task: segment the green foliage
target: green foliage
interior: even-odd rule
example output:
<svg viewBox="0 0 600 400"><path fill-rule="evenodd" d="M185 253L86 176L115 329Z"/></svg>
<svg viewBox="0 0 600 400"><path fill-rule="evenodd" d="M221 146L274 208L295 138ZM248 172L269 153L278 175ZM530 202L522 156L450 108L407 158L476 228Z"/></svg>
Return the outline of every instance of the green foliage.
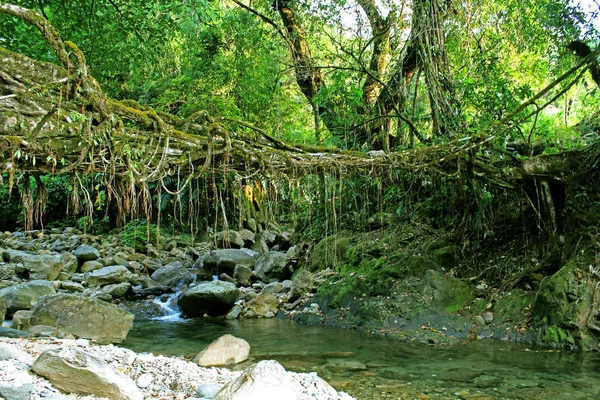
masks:
<svg viewBox="0 0 600 400"><path fill-rule="evenodd" d="M124 244L135 249L136 252L145 253L147 249L146 244L155 244L157 240L157 236L159 233L157 226L154 224L150 224L144 219L138 219L129 222L123 227L120 233L120 236Z"/></svg>

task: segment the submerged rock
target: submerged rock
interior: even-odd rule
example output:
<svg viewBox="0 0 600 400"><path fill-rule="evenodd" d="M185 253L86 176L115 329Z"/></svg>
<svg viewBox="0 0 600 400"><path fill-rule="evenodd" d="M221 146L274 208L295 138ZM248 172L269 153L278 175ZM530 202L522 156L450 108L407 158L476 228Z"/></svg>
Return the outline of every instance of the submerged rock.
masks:
<svg viewBox="0 0 600 400"><path fill-rule="evenodd" d="M193 360L195 362L199 365L204 367L217 366L223 366L237 364L242 362L248 359L250 350L250 345L245 340L226 334L213 341L208 347L196 355Z"/></svg>
<svg viewBox="0 0 600 400"><path fill-rule="evenodd" d="M31 367L33 371L46 378L57 388L69 393L76 393L108 398L118 400L142 400L143 396L133 380L129 377L112 367L103 360L73 347L68 347L58 350L48 350L41 354Z"/></svg>
<svg viewBox="0 0 600 400"><path fill-rule="evenodd" d="M185 291L178 300L178 306L187 314L191 316L202 316L206 314L213 316L218 316L226 314L232 307L239 297L239 292L236 286L232 283L220 281L213 281L209 282L204 282Z"/></svg>
<svg viewBox="0 0 600 400"><path fill-rule="evenodd" d="M119 343L124 340L132 326L134 315L111 304L96 299L70 294L56 294L43 297L32 310L31 325L44 325L56 327L63 333L75 335L77 337L95 340L99 343Z"/></svg>

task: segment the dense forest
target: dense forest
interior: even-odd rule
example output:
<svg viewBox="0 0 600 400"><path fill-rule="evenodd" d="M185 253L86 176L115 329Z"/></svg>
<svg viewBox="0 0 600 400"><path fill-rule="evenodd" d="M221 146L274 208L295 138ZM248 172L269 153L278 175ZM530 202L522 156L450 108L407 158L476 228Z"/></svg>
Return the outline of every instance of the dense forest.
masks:
<svg viewBox="0 0 600 400"><path fill-rule="evenodd" d="M511 289L535 292L570 265L579 281L586 274L585 304L567 310L553 298L527 297L520 310L535 304L544 316L538 321L545 344L596 347L600 330L591 316L600 304L594 288L600 252L599 142L600 122L600 76L597 8L565 0L519 1L384 0L278 1L213 0L165 1L80 0L71 2L38 0L0 4L0 230L35 229L75 226L85 232L102 235L116 228L132 243L158 242L161 235L174 235L193 243L225 229L290 229L302 247L305 266L314 270L330 267L347 278L347 286L333 293L320 292L334 309L347 293L367 291L370 297L385 295L404 274L422 275L429 268L398 258L398 254L430 254L446 274L472 284L474 297L486 299L485 304ZM566 315L587 312L582 323ZM555 282L552 293L564 290Z"/></svg>

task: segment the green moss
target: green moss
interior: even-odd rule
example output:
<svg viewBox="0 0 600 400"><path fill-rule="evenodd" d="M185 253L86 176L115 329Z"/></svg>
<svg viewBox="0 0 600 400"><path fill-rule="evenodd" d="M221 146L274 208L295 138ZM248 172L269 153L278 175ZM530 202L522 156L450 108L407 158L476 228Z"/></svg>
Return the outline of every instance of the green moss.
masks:
<svg viewBox="0 0 600 400"><path fill-rule="evenodd" d="M557 347L568 345L574 345L575 343L573 336L562 328L557 326L550 326L540 331L539 340L545 344L550 346Z"/></svg>

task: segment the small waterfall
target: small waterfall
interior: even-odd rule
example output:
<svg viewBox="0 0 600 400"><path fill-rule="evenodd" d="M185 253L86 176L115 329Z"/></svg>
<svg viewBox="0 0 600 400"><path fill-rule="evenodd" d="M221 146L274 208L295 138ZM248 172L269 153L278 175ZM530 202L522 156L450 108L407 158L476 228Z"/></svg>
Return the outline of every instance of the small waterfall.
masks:
<svg viewBox="0 0 600 400"><path fill-rule="evenodd" d="M156 297L153 302L157 305L164 311L165 315L163 316L153 318L153 320L170 321L182 321L181 315L182 313L177 304L177 299L180 292L175 292L167 297L163 296Z"/></svg>
<svg viewBox="0 0 600 400"><path fill-rule="evenodd" d="M177 321L183 321L183 318L181 318L182 312L177 305L177 301L181 290L183 286L183 280L175 289L173 294L169 295L165 295L159 296L154 299L153 303L157 305L164 311L165 315L160 317L153 318L153 320L170 321L172 322Z"/></svg>

